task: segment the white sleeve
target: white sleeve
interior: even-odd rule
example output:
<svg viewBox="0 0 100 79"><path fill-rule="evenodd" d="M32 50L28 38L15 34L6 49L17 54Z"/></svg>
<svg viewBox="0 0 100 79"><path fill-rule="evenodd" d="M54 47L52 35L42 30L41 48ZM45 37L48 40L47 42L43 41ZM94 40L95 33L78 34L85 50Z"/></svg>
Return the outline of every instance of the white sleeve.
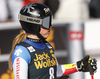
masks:
<svg viewBox="0 0 100 79"><path fill-rule="evenodd" d="M28 79L28 66L27 62L22 58L18 57L14 60L13 67L14 75L15 79Z"/></svg>
<svg viewBox="0 0 100 79"><path fill-rule="evenodd" d="M61 77L63 74L65 70L64 66L57 63L57 77Z"/></svg>
<svg viewBox="0 0 100 79"><path fill-rule="evenodd" d="M61 77L63 75L64 71L65 71L64 66L59 64L56 57L55 57L57 65L57 75L56 73L57 77Z"/></svg>

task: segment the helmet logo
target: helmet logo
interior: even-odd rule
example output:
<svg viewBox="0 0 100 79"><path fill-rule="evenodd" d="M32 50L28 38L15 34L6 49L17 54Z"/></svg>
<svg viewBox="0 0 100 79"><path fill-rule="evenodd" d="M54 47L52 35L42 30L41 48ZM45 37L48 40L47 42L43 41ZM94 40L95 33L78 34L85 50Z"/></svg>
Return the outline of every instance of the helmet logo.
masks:
<svg viewBox="0 0 100 79"><path fill-rule="evenodd" d="M33 5L25 5L27 6L23 7L23 12L27 11L28 14L32 8L33 11L34 9L35 8L31 6Z"/></svg>
<svg viewBox="0 0 100 79"><path fill-rule="evenodd" d="M37 19L27 18L27 20L32 21L38 23L40 23L40 20Z"/></svg>
<svg viewBox="0 0 100 79"><path fill-rule="evenodd" d="M35 12L31 12L31 10L34 11L35 9L32 5L31 3L30 5L26 5L26 6L22 8L23 12L27 11L25 12L29 13L33 15L40 16L39 14Z"/></svg>
<svg viewBox="0 0 100 79"><path fill-rule="evenodd" d="M35 10L35 8L29 5L30 6L26 6L23 12L25 12L26 10L26 12L36 16L40 16L40 14L39 14L35 11L32 10L34 10ZM34 12L31 12L31 9L32 11Z"/></svg>
<svg viewBox="0 0 100 79"><path fill-rule="evenodd" d="M50 11L50 9L48 8L44 8L45 13L51 12Z"/></svg>

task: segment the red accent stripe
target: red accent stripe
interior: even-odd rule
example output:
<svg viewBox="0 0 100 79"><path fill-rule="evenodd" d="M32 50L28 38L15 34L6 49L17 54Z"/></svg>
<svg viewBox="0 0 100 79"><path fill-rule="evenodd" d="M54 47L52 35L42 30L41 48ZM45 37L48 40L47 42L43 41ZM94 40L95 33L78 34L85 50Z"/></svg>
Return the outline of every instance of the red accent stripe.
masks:
<svg viewBox="0 0 100 79"><path fill-rule="evenodd" d="M75 68L67 69L65 69L65 71L62 76L74 73L74 72L78 72L76 68L75 66Z"/></svg>

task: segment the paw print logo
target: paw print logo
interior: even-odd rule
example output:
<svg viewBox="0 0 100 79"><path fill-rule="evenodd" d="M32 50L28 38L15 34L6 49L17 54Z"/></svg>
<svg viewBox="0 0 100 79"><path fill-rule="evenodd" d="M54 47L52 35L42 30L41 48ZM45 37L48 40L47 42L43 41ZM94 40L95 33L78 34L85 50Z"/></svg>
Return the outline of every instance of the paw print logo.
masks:
<svg viewBox="0 0 100 79"><path fill-rule="evenodd" d="M52 57L55 58L54 54L52 54Z"/></svg>
<svg viewBox="0 0 100 79"><path fill-rule="evenodd" d="M52 50L50 50L51 55L54 59L55 58L54 53L54 51Z"/></svg>
<svg viewBox="0 0 100 79"><path fill-rule="evenodd" d="M55 51L51 50L50 49L50 53L53 53Z"/></svg>

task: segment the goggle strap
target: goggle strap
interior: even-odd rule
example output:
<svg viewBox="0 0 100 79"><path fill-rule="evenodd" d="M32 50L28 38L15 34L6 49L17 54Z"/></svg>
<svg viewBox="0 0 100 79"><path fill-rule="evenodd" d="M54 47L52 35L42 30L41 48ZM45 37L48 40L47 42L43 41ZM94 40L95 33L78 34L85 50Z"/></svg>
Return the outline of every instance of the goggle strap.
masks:
<svg viewBox="0 0 100 79"><path fill-rule="evenodd" d="M18 17L19 20L24 21L30 23L32 23L42 25L43 19L30 17L19 14Z"/></svg>

